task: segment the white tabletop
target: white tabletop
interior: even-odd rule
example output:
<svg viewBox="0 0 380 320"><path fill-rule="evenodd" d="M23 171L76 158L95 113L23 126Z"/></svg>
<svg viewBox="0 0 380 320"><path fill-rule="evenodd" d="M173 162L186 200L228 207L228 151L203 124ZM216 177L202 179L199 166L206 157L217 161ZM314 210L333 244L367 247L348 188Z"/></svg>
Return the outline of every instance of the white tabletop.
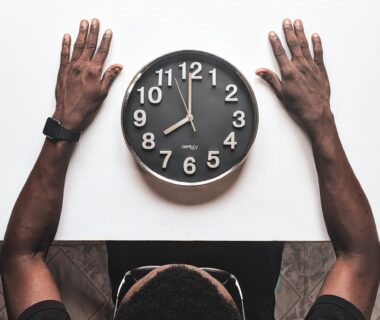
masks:
<svg viewBox="0 0 380 320"><path fill-rule="evenodd" d="M108 27L114 30L114 39L107 63L123 63L125 68L113 87L96 120L83 136L74 155L68 172L62 216L57 239L66 240L124 239L133 240L326 240L327 236L321 215L317 180L309 142L288 116L268 87L253 74L257 67L277 68L267 39L267 32L273 29L280 33L282 18L303 18L308 35L316 31L322 35L326 62L332 86L332 106L341 137L351 163L367 194L378 222L380 222L380 152L379 133L380 113L379 92L380 51L378 14L380 3L376 0L314 1L298 0L170 1L144 0L134 1L76 0L54 1L50 0L24 1L2 0L0 12L1 48L0 71L0 234L2 238L14 202L35 161L43 141L42 130L46 117L52 114L54 106L54 91L62 35L68 31L75 38L80 19L98 17L104 30ZM211 191L188 195L186 191L175 193L177 199L170 199L162 193L169 192L144 177L135 164L124 142L120 124L121 104L128 84L141 67L162 54L183 49L196 49L216 54L235 65L250 81L258 101L260 120L257 139L240 174L226 190L216 185ZM189 197L199 200L189 205Z"/></svg>

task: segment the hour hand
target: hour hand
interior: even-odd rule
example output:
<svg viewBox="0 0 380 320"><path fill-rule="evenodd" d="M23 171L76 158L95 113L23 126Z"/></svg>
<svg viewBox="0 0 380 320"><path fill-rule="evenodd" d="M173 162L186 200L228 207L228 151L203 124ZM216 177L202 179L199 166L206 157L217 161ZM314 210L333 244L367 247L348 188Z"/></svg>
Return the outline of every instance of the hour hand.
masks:
<svg viewBox="0 0 380 320"><path fill-rule="evenodd" d="M186 117L173 125L168 128L164 130L164 134L167 135L171 133L172 132L185 124L190 121L190 118L188 116Z"/></svg>

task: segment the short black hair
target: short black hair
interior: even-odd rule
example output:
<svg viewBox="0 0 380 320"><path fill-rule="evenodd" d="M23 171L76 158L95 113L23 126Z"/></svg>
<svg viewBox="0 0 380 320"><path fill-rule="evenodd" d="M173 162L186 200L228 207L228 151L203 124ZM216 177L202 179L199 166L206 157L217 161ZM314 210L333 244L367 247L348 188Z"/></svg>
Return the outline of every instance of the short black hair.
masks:
<svg viewBox="0 0 380 320"><path fill-rule="evenodd" d="M192 270L185 266L174 266L159 272L143 286L131 296L129 300L121 304L116 315L116 320L241 320L240 312L235 305L225 299L211 281L196 271Z"/></svg>

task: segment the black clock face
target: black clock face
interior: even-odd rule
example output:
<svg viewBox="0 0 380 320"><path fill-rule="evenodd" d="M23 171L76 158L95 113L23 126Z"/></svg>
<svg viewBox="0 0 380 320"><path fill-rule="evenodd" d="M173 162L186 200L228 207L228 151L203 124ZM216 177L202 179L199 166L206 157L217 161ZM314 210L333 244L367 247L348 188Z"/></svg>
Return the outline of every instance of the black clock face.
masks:
<svg viewBox="0 0 380 320"><path fill-rule="evenodd" d="M245 78L231 64L218 57L201 51L179 51L160 57L145 67L134 79L128 89L123 102L122 115L123 132L128 146L139 164L150 173L168 182L183 185L199 185L214 181L231 172L243 162L255 138L258 122L257 106L253 92Z"/></svg>

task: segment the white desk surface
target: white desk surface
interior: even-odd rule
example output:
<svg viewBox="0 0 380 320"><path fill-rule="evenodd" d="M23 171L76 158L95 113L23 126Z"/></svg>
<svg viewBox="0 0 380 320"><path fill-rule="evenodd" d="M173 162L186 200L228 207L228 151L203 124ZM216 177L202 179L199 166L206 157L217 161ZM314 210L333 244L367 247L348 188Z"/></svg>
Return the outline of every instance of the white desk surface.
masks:
<svg viewBox="0 0 380 320"><path fill-rule="evenodd" d="M380 81L379 2L375 0L315 1L307 0L161 1L154 0L82 1L75 0L55 1L49 0L27 1L2 0L0 13L1 47L0 72L0 237L2 237L14 202L35 161L43 141L42 130L46 117L52 114L54 106L54 91L62 35L67 31L75 38L80 19L99 17L103 31L108 27L114 30L114 39L107 63L123 63L125 68L113 87L97 118L84 135L73 157L67 179L62 217L57 237L61 240L85 240L108 239L145 240L326 240L327 236L321 215L317 181L309 141L287 115L268 87L253 74L257 67L277 68L267 40L267 33L273 29L280 32L283 18L303 18L308 35L315 31L320 33L324 42L325 58L332 85L332 106L343 143L351 163L369 198L378 223L380 223L380 125ZM121 105L126 88L137 71L148 62L163 54L182 49L196 49L210 52L220 56L238 67L251 83L257 97L260 115L258 136L242 172L233 185L220 196L200 204L186 205L171 201L156 192L139 171L124 143L120 123Z"/></svg>

